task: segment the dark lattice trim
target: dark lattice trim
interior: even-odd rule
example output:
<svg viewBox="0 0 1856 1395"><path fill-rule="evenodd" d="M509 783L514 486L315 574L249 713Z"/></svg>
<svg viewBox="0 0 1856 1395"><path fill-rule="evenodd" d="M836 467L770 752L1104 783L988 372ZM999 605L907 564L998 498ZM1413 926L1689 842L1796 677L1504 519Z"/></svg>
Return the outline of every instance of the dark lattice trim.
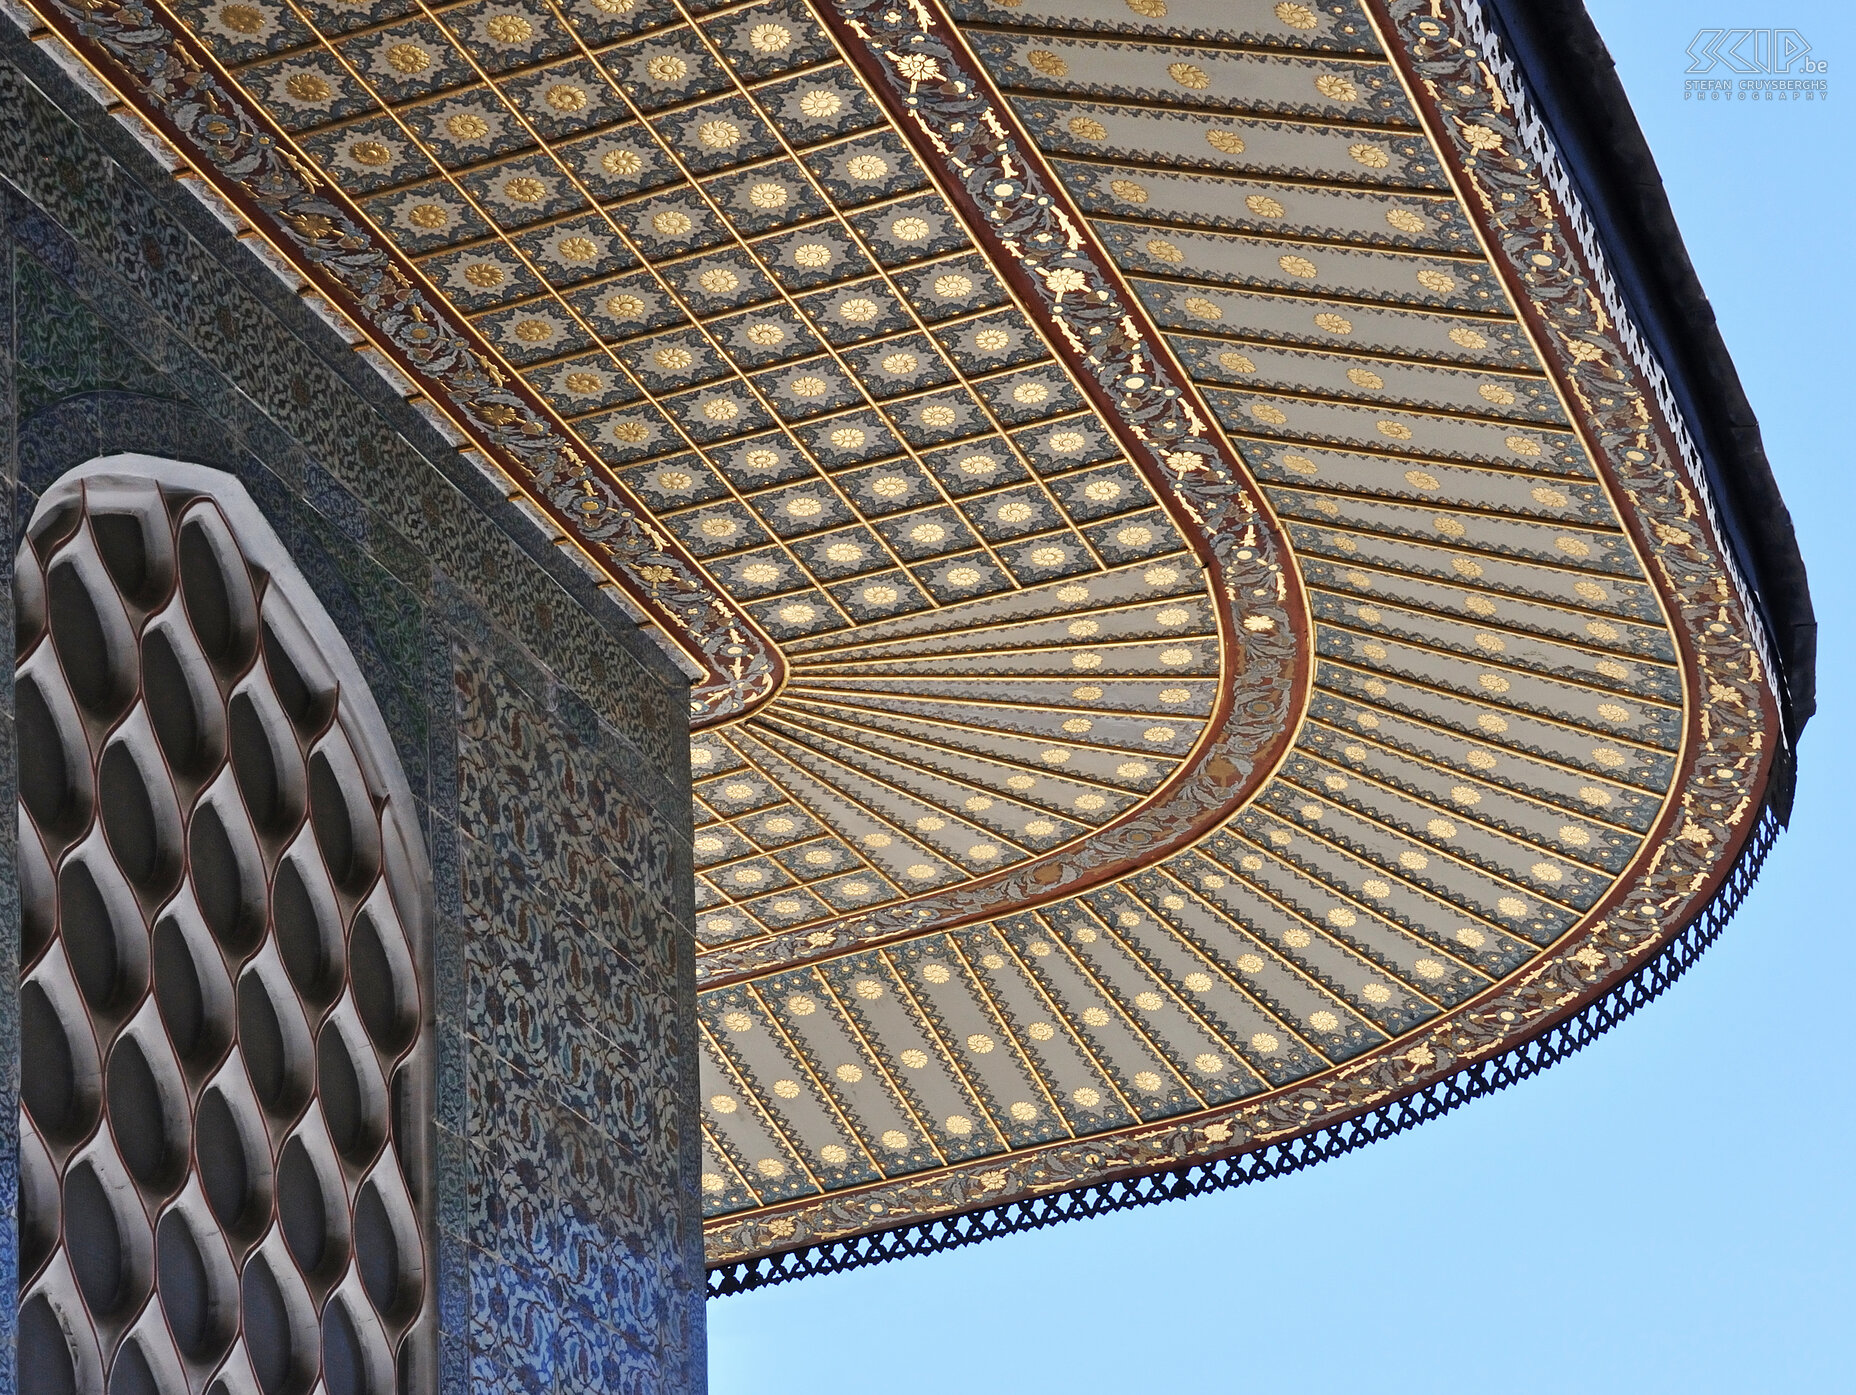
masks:
<svg viewBox="0 0 1856 1395"><path fill-rule="evenodd" d="M903 1227L715 1267L708 1272L708 1296L728 1296L818 1274L838 1273L913 1255L937 1253L993 1238L1179 1198L1202 1195L1291 1173L1395 1135L1533 1076L1566 1059L1660 996L1718 939L1754 883L1783 825L1768 803L1728 875L1701 913L1640 969L1574 1014L1499 1056L1475 1063L1410 1095L1311 1134L1240 1155L1010 1203Z"/></svg>

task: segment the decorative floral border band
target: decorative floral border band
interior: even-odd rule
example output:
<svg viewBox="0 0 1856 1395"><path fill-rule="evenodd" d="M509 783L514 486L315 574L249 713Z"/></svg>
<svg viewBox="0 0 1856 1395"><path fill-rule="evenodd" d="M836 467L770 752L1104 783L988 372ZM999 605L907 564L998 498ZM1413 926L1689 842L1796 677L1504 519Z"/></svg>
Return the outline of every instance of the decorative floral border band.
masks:
<svg viewBox="0 0 1856 1395"><path fill-rule="evenodd" d="M1419 1091L1544 1033L1643 968L1711 902L1757 823L1781 727L1764 635L1713 519L1701 465L1660 372L1631 324L1557 152L1475 0L1362 0L1508 289L1652 572L1672 623L1688 692L1687 722L1672 794L1634 863L1580 924L1518 974L1391 1043L1322 1074L1246 1101L1166 1122L1063 1143L713 1222L704 1233L711 1268L1271 1147L1329 1128ZM954 29L938 6L915 0L897 7L947 35ZM847 12L876 7L838 0Z"/></svg>
<svg viewBox="0 0 1856 1395"><path fill-rule="evenodd" d="M1045 904L1125 875L1208 833L1249 801L1285 755L1312 692L1312 628L1301 583L1278 521L1196 389L1070 198L950 23L927 6L875 0L811 0L813 9L890 112L991 263L1016 289L1130 458L1151 484L1204 564L1218 600L1223 681L1200 742L1180 771L1127 817L1050 856L891 907L798 932L705 953L698 963L699 982L708 988L885 942Z"/></svg>

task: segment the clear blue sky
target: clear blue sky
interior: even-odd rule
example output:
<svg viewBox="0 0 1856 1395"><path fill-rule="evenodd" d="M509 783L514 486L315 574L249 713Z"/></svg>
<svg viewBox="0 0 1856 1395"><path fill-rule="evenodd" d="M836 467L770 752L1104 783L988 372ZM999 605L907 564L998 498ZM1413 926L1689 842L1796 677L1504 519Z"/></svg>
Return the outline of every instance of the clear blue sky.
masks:
<svg viewBox="0 0 1856 1395"><path fill-rule="evenodd" d="M714 1395L1042 1395L1046 1392L1273 1392L1359 1385L1380 1395L1402 1392L1830 1392L1856 1389L1856 1122L1848 1050L1856 968L1850 909L1856 798L1849 615L1856 579L1852 469L1852 111L1856 109L1856 7L1843 0L1587 0L1617 60L1757 413L1804 550L1820 625L1819 712L1804 740L1796 816L1735 924L1672 993L1547 1075L1408 1134L1284 1180L709 1303ZM1829 104L1684 104L1685 48L1701 25L1796 28L1831 62Z"/></svg>

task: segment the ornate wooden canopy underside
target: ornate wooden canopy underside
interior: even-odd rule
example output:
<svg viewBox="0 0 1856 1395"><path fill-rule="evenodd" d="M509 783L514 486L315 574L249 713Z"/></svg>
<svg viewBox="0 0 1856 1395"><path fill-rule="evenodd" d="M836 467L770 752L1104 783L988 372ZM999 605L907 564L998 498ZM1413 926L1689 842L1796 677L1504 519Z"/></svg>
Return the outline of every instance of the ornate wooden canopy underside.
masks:
<svg viewBox="0 0 1856 1395"><path fill-rule="evenodd" d="M1280 1141L1339 1120L1539 1033L1652 955L1714 891L1758 813L1778 731L1769 668L1689 446L1522 90L1473 5L1413 0L978 0L954 5L833 0L701 5L682 0L217 0L129 7L33 0L41 16L406 377L464 440L655 621L696 667L694 763L708 1250L720 1264Z"/></svg>

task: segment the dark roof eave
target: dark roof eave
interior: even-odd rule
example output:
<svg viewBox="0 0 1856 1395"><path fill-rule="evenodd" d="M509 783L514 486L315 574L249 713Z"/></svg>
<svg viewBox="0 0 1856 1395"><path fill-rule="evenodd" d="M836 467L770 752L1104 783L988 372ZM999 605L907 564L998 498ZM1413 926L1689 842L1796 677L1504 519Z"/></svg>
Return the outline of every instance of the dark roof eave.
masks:
<svg viewBox="0 0 1856 1395"><path fill-rule="evenodd" d="M1803 559L1761 439L1760 428L1686 250L1658 170L1608 50L1580 0L1483 0L1484 10L1499 29L1591 215L1618 286L1669 380L1703 461L1723 524L1767 625L1779 663L1784 721L1791 745L1815 709L1816 626ZM1779 773L1783 807L1789 804L1790 762Z"/></svg>

